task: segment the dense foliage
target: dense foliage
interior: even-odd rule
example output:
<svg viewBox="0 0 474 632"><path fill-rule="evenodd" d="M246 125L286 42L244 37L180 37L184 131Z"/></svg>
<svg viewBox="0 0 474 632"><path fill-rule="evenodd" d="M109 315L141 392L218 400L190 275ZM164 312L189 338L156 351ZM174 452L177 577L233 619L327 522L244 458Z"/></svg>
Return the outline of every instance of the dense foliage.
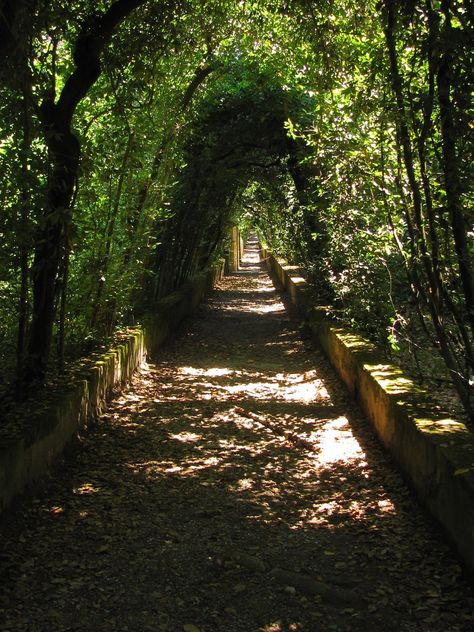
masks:
<svg viewBox="0 0 474 632"><path fill-rule="evenodd" d="M473 8L471 0L316 1L132 0L3 0L0 4L0 163L1 167L0 262L0 342L3 379L20 393L33 382L43 382L49 366L61 366L110 336L118 326L135 322L145 308L224 252L229 226L238 223L246 230L253 226L272 249L303 265L321 298L332 302L336 315L358 327L392 353L411 360L424 378L427 365L437 384L449 378L472 419L474 306L473 183Z"/></svg>

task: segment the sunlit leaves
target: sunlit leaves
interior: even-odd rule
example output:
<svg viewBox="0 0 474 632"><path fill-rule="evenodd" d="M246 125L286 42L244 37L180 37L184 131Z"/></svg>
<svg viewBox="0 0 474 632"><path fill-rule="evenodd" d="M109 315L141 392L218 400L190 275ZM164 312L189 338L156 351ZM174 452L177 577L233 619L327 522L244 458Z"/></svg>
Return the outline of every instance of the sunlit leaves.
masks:
<svg viewBox="0 0 474 632"><path fill-rule="evenodd" d="M450 22L438 3L396 2L395 47L400 69L402 100L397 104L392 93L384 30L387 2L310 0L230 2L226 0L146 2L121 24L102 57L102 74L77 108L73 126L83 148L73 220L68 239L73 248L70 267L69 330L79 342L87 334L89 313L98 279L105 278L102 297L103 331L132 316L138 287L155 288L161 283L159 264L167 247L175 249L176 260L166 265L183 278L216 252L229 223L239 219L246 228L253 222L275 250L306 265L314 280L324 278L343 315L382 342L407 299L404 266L419 270L419 279L430 289L419 248L410 232L411 186L403 167L398 118L401 106L415 160L414 171L426 198L421 211L427 236L438 235L437 261L452 304L462 311L454 243L449 231L449 190L442 175L441 111L433 98L437 89L434 78L443 54L451 53L453 129L460 173L460 197L467 224L472 218L473 147L469 132L472 125L472 69L466 3L453 2ZM79 36L113 0L21 1L15 24L16 54L9 49L2 77L5 87L0 98L1 232L0 260L11 288L18 287L18 247L26 242L31 249L35 222L43 203L50 169L40 112L44 99L56 100L74 68L73 51ZM22 202L29 197L26 221L20 221ZM193 86L200 69L211 69ZM434 221L427 219L431 203ZM472 234L466 233L472 253Z"/></svg>

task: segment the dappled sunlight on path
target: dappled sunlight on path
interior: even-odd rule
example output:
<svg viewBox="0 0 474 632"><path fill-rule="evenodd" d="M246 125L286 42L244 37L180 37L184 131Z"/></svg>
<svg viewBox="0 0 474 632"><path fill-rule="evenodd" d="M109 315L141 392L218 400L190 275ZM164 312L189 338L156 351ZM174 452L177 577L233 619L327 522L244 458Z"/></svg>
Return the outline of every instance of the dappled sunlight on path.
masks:
<svg viewBox="0 0 474 632"><path fill-rule="evenodd" d="M95 430L83 438L83 446L40 498L21 505L4 526L2 552L4 587L0 600L4 618L0 629L18 632L69 631L258 632L357 630L459 632L472 629L472 596L457 564L374 439L363 417L348 399L321 355L303 340L266 275L260 269L255 244L247 252L241 271L225 279L180 338L163 350L158 362L143 368L130 389L116 400Z"/></svg>

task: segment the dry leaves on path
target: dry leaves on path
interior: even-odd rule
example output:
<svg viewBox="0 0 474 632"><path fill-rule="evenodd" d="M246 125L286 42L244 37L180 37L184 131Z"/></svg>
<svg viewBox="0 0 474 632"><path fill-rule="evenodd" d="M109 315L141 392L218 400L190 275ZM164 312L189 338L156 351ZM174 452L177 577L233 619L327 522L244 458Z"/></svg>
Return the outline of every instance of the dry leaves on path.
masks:
<svg viewBox="0 0 474 632"><path fill-rule="evenodd" d="M226 279L180 338L163 350L160 361L143 369L130 387L111 406L97 427L82 439L82 446L39 496L24 501L3 521L1 547L0 630L12 632L142 632L277 632L302 630L462 632L473 629L473 596L454 557L420 508L319 353L304 343L265 274L259 271L254 250L248 252L243 272Z"/></svg>

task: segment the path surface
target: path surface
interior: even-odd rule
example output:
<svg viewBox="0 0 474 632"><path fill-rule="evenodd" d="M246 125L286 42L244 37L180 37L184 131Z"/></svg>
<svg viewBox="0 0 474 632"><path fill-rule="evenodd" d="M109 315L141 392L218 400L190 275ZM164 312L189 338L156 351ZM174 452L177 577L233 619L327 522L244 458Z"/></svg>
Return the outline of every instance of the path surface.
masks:
<svg viewBox="0 0 474 632"><path fill-rule="evenodd" d="M2 526L0 550L0 630L15 632L115 631L142 632L257 632L358 630L450 632L474 629L473 596L461 576L459 566L408 491L320 355L303 343L266 275L259 271L256 250L249 250L241 273L226 279L179 340L164 350L162 360L142 371L129 391L120 397L41 496L23 501Z"/></svg>

